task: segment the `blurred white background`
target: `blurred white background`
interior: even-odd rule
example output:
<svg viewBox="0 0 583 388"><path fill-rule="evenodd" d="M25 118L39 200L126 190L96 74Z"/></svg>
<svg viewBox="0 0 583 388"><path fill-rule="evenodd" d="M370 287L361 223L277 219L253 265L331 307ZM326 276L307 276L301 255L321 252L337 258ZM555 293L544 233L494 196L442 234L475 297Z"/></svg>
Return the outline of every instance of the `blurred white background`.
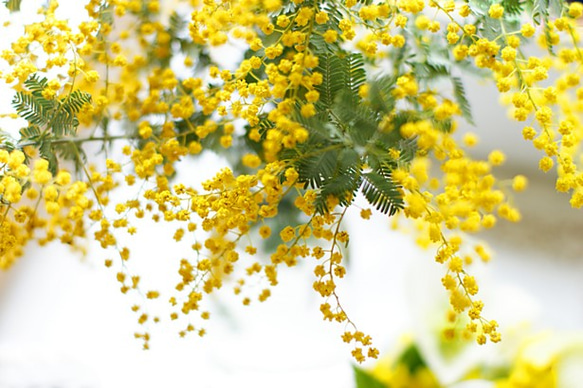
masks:
<svg viewBox="0 0 583 388"><path fill-rule="evenodd" d="M121 295L113 272L103 267L103 253L95 245L84 259L58 244L43 248L29 246L24 257L8 272L0 274L0 388L91 387L266 387L353 387L350 351L339 339L343 327L322 321L318 306L320 301L312 289L312 263L282 273L281 281L267 302L246 307L227 297L216 300L217 308L207 327L208 336L180 339L175 328L163 323L152 329L151 351L144 351L132 335L139 328L129 299ZM567 196L554 193L552 177L536 172L536 154L520 135L520 128L508 120L495 91L470 80L468 87L481 144L475 153L484 157L494 146L506 151L509 163L500 175L510 177L521 172L530 178L530 190L517 196L523 215L523 222L517 225L501 224L485 237L495 252L494 261L481 271L484 298L495 302L489 314L501 322L502 330L517 319L530 319L537 327L565 331L583 330L583 222L580 211L569 208ZM347 227L351 235L351 262L348 276L341 284L340 292L345 306L360 329L372 335L381 352L392 348L403 333L423 333L432 324L426 320L433 309L441 308L444 296L439 284L440 268L432 260L432 251L422 251L414 245L412 235L391 231L387 218L376 216L369 222L360 220L356 211L349 215ZM177 258L186 253L172 251L170 231L147 227L139 235L141 248L132 254L143 266L158 283L172 284L174 272L158 269L170 257ZM63 8L75 15L83 5L79 1L61 1ZM221 161L210 158L206 160L209 175ZM10 102L11 97L0 93L0 107ZM0 12L1 22L9 16Z"/></svg>

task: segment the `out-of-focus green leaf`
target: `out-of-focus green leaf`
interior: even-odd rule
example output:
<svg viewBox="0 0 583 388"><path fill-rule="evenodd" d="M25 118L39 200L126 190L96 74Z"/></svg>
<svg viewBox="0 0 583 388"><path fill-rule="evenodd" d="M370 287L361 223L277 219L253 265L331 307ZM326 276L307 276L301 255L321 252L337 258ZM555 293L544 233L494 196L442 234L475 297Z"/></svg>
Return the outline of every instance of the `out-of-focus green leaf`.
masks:
<svg viewBox="0 0 583 388"><path fill-rule="evenodd" d="M380 381L371 374L365 370L356 366L353 367L355 378L356 388L391 388Z"/></svg>
<svg viewBox="0 0 583 388"><path fill-rule="evenodd" d="M4 4L9 11L11 12L15 12L20 11L21 1L23 0L5 0L4 3Z"/></svg>

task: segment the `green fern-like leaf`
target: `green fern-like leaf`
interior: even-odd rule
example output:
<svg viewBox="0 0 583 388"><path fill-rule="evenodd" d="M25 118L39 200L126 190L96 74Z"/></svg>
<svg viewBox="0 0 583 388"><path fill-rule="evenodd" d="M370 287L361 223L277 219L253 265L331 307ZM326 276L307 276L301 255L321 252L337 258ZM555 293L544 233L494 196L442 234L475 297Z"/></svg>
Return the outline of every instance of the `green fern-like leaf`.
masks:
<svg viewBox="0 0 583 388"><path fill-rule="evenodd" d="M559 0L532 0L530 11L535 25L544 25L544 32L547 43L547 48L550 54L554 56L554 49L551 43L551 30L548 22L553 15L557 16L561 14L563 10L566 6L566 2Z"/></svg>
<svg viewBox="0 0 583 388"><path fill-rule="evenodd" d="M297 9L298 7L296 3L292 2L284 2L283 6L277 11L271 14L272 17L276 17L280 15L288 15L294 13Z"/></svg>
<svg viewBox="0 0 583 388"><path fill-rule="evenodd" d="M323 34L329 29L335 30L339 28L331 26L328 29L329 24L321 24L323 25L318 25L314 28L315 34L310 37L309 44L310 49L314 52L323 55L324 53L336 55L338 53L343 51L339 41L331 43L326 42L323 36Z"/></svg>
<svg viewBox="0 0 583 388"><path fill-rule="evenodd" d="M80 112L83 107L91 102L92 98L90 94L79 90L75 90L66 97L64 98L63 109L64 109L71 114L76 114Z"/></svg>
<svg viewBox="0 0 583 388"><path fill-rule="evenodd" d="M392 127L392 132L399 131L402 125L409 123L418 121L422 119L420 112L412 110L403 110L398 112L393 116L391 121Z"/></svg>
<svg viewBox="0 0 583 388"><path fill-rule="evenodd" d="M450 75L450 71L448 67L442 64L436 64L429 62L412 62L413 68L413 72L416 78L426 80L431 80L440 77L446 77Z"/></svg>
<svg viewBox="0 0 583 388"><path fill-rule="evenodd" d="M270 129L274 128L275 124L267 118L267 115L263 115L265 116L261 116L258 125L260 133L263 135Z"/></svg>
<svg viewBox="0 0 583 388"><path fill-rule="evenodd" d="M524 10L525 0L504 0L501 3L504 9L506 15L520 15Z"/></svg>
<svg viewBox="0 0 583 388"><path fill-rule="evenodd" d="M396 82L395 77L381 77L369 83L368 100L371 109L384 115L390 114L395 107L396 101L392 94L392 90L394 89Z"/></svg>
<svg viewBox="0 0 583 388"><path fill-rule="evenodd" d="M411 162L414 158L417 152L417 144L416 139L401 139L398 143L397 149L400 150L400 156L399 161L406 164Z"/></svg>
<svg viewBox="0 0 583 388"><path fill-rule="evenodd" d="M32 74L24 83L25 86L27 90L31 93L35 95L40 95L44 89L45 89L48 83L48 79L44 77L40 78L37 74Z"/></svg>
<svg viewBox="0 0 583 388"><path fill-rule="evenodd" d="M360 99L359 94L359 89L366 81L366 72L364 66L364 58L362 54L358 53L353 53L346 56L343 60L345 68L345 77L344 82L345 88L349 93L351 99L354 104L358 103Z"/></svg>
<svg viewBox="0 0 583 388"><path fill-rule="evenodd" d="M82 164L87 164L87 156L85 152L82 147L78 143L74 142L67 142L65 143L53 144L53 151L59 156L61 160L66 160L79 162L79 158ZM77 166L80 163L76 163Z"/></svg>
<svg viewBox="0 0 583 388"><path fill-rule="evenodd" d="M320 57L318 67L316 71L322 74L322 83L315 88L320 93L320 97L317 106L320 110L325 110L330 108L333 106L337 93L344 88L345 72L346 68L342 65L342 61L338 56L331 54L327 54Z"/></svg>
<svg viewBox="0 0 583 388"><path fill-rule="evenodd" d="M346 206L350 205L360 185L361 179L361 175L359 169L338 170L338 173L326 181L318 193L315 203L316 210L320 213L325 213L329 211L327 200L330 195L338 199L340 206Z"/></svg>
<svg viewBox="0 0 583 388"><path fill-rule="evenodd" d="M65 110L61 110L56 114L53 117L50 123L52 132L55 136L61 137L61 136L74 134L77 127L79 123L76 117Z"/></svg>
<svg viewBox="0 0 583 388"><path fill-rule="evenodd" d="M533 21L538 25L542 24L547 22L550 15L549 10L550 0L532 0L532 13Z"/></svg>
<svg viewBox="0 0 583 388"><path fill-rule="evenodd" d="M487 14L477 20L476 24L479 34L484 37L491 40L494 39L502 34L502 29L501 20L490 18Z"/></svg>
<svg viewBox="0 0 583 388"><path fill-rule="evenodd" d="M528 5L521 0L508 0L507 4L510 8L510 10L506 9L502 19L494 19L489 16L488 11L491 5L500 1L496 0L469 0L468 3L472 11L477 17L475 24L478 30L480 36L484 37L491 40L496 39L503 33L502 24L506 31L514 31L520 28L520 20L518 11L519 7ZM504 7L504 2L501 3Z"/></svg>
<svg viewBox="0 0 583 388"><path fill-rule="evenodd" d="M400 48L393 50L389 50L388 57L393 65L393 74L402 74L405 70L404 68L405 64L409 63L411 59L414 55L411 51L410 46L406 43ZM406 34L402 36L404 36L407 42L408 36L410 35Z"/></svg>
<svg viewBox="0 0 583 388"><path fill-rule="evenodd" d="M110 3L108 2L104 2L100 7L99 16L98 21L100 26L103 26L112 25L114 21L114 6ZM98 35L102 34L100 29L100 31Z"/></svg>
<svg viewBox="0 0 583 388"><path fill-rule="evenodd" d="M23 91L16 92L16 94L12 102L14 108L19 116L23 118L33 125L40 126L44 125L48 122L53 103L45 99Z"/></svg>
<svg viewBox="0 0 583 388"><path fill-rule="evenodd" d="M344 93L339 99L333 110L335 117L339 119L353 143L363 146L367 143L378 130L378 123L379 119L377 114L364 104L354 104L352 96L348 93Z"/></svg>
<svg viewBox="0 0 583 388"><path fill-rule="evenodd" d="M319 49L313 51L319 53L324 53L328 52L336 54L344 52L344 48L342 50L340 41L329 43L325 41L322 35L328 30L335 30L339 35L342 31L339 27L340 22L344 17L344 16L339 7L332 3L320 2L319 7L328 14L328 21L324 24L317 24L313 27L315 32L310 39L310 46Z"/></svg>
<svg viewBox="0 0 583 388"><path fill-rule="evenodd" d="M463 116L469 124L475 125L473 119L471 110L471 106L467 98L464 87L463 82L460 78L456 77L452 77L451 80L452 81L454 97L461 111Z"/></svg>
<svg viewBox="0 0 583 388"><path fill-rule="evenodd" d="M34 125L30 125L30 126L21 129L19 132L22 141L29 141L38 139L42 133L39 127Z"/></svg>
<svg viewBox="0 0 583 388"><path fill-rule="evenodd" d="M361 191L369 203L382 213L391 215L395 214L398 210L402 209L404 205L401 193L399 189L390 178L390 174L386 173L382 175L376 172L371 172L363 174L364 183Z"/></svg>
<svg viewBox="0 0 583 388"><path fill-rule="evenodd" d="M49 171L54 175L56 175L58 168L58 160L56 154L53 149L51 142L41 142L39 146L39 153L42 158L46 159L49 163Z"/></svg>
<svg viewBox="0 0 583 388"><path fill-rule="evenodd" d="M325 213L330 210L327 205L327 200L330 195L337 198L341 206L348 206L352 201L361 183L362 179L360 158L357 152L349 147L337 153L338 156L334 168L329 175L323 175L321 184L315 204L316 210L321 213Z"/></svg>
<svg viewBox="0 0 583 388"><path fill-rule="evenodd" d="M174 12L170 15L169 20L169 32L171 36L176 36L184 30L188 24L177 12Z"/></svg>
<svg viewBox="0 0 583 388"><path fill-rule="evenodd" d="M330 139L338 139L341 137L337 127L335 127L330 121L327 112L320 112L320 113L309 118L302 117L300 114L295 115L294 121L300 124L310 132L310 141L323 142Z"/></svg>
<svg viewBox="0 0 583 388"><path fill-rule="evenodd" d="M60 103L58 108L56 108L49 124L53 133L57 136L70 135L75 133L79 123L77 115L86 103L87 104L91 102L91 94L77 90L64 97L59 101Z"/></svg>
<svg viewBox="0 0 583 388"><path fill-rule="evenodd" d="M74 133L78 124L77 115L84 105L91 102L91 94L77 90L64 97L59 100L49 100L43 97L42 92L47 86L47 79L38 77L35 73L24 82L26 90L17 92L12 103L18 115L28 121L29 125L37 127L49 126L53 133L58 136Z"/></svg>
<svg viewBox="0 0 583 388"><path fill-rule="evenodd" d="M15 145L16 141L14 140L10 134L1 129L0 130L0 149L3 149L9 152L15 149Z"/></svg>
<svg viewBox="0 0 583 388"><path fill-rule="evenodd" d="M339 152L338 149L332 149L330 150L317 152L311 155L310 154L301 156L297 164L296 168L299 174L299 183L305 183L305 187L317 188L321 187L329 177L333 176L336 170Z"/></svg>
<svg viewBox="0 0 583 388"><path fill-rule="evenodd" d="M469 0L468 3L473 13L479 16L483 16L483 15L487 14L489 8L492 4L494 0Z"/></svg>

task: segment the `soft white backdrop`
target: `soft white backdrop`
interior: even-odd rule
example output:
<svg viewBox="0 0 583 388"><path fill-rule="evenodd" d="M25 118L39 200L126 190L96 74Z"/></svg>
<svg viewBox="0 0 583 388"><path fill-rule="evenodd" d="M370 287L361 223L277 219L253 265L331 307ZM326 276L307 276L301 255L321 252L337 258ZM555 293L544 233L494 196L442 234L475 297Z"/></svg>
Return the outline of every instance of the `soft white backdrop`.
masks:
<svg viewBox="0 0 583 388"><path fill-rule="evenodd" d="M145 352L132 335L138 328L135 313L130 312L131 301L120 294L112 271L103 267L103 253L96 247L84 259L64 247L55 245L48 248L28 247L26 254L8 273L0 273L0 388L49 387L246 387L305 387L326 386L344 388L353 387L349 349L338 339L343 327L322 321L318 308L319 299L310 287L313 281L310 264L284 272L268 303L244 307L227 297L216 300L218 307L209 323L206 338L179 338L173 326L154 328L150 351ZM531 178L531 189L517 198L523 202L524 222L519 225L504 225L486 236L496 253L494 262L480 272L486 282L483 288L485 297L496 302L490 312L503 323L512 324L516 317L535 320L535 326L568 331L583 330L583 249L581 212L568 209L568 197L553 193L551 179L524 167L536 165L536 155L522 139L517 125L511 125L503 109L498 107L497 92L471 81L469 89L482 146L476 150L476 155L485 155L494 145L508 152L508 169L502 173L510 177L519 170ZM351 233L351 263L348 276L339 288L345 306L361 329L371 334L382 351L393 348L403 333L428 334L431 312L443 304L443 294L439 285L439 267L432 260L432 252L416 249L411 235L391 231L386 218L378 216L364 223L355 211L349 215L348 229ZM174 274L159 264L171 256L178 257L183 253L171 251L171 232L149 227L139 233L140 246L133 256L159 283L172 282ZM222 162L209 156L199 173L208 175ZM63 2L63 8L74 14L82 2ZM455 375L464 365L457 365L442 372L445 379ZM10 97L0 92L0 107L10 102ZM24 6L35 4L24 0ZM487 347L481 353L492 351Z"/></svg>

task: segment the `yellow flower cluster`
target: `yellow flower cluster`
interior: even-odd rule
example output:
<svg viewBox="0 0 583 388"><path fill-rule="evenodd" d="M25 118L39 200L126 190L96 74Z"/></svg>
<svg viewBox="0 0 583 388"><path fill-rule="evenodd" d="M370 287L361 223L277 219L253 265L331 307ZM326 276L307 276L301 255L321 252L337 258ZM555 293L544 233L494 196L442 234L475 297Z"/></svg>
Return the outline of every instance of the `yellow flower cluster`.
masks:
<svg viewBox="0 0 583 388"><path fill-rule="evenodd" d="M31 240L35 240L42 245L57 239L79 249L83 249L78 240L86 235L86 226L84 218L94 203L86 196L88 185L80 181L72 182L70 173L61 170L54 176L48 169L48 162L44 159L36 159L31 170L25 163L27 156L17 149L9 153L0 149L0 211L2 215L0 222L0 269L7 270L22 253L24 246Z"/></svg>
<svg viewBox="0 0 583 388"><path fill-rule="evenodd" d="M581 17L581 3L572 3L562 16L546 23L544 33L536 35L537 29L529 22L523 23L517 31L507 31L503 20L499 21L504 33L492 40L476 36L475 26L468 24L464 25L461 20L456 22L471 39L473 43L469 46L461 44L455 47L453 53L458 61L464 60L467 56L473 57L476 66L491 69L499 90L507 103L512 106L511 113L515 120L528 123L523 130L524 139L532 142L534 147L544 153L540 160L539 167L545 173L557 165L558 177L556 183L556 191L570 193L572 206L576 208L583 206L582 177L580 170L581 161L578 152L582 137L581 124L578 114L582 110L580 101L583 96L580 85L579 67L583 58L578 47L579 37L576 24L577 19ZM526 55L523 47L527 47L535 37L538 44L544 49L557 50L557 56L544 56ZM489 10L489 15L495 19L500 19L505 12L501 4L493 4ZM453 12L447 14L454 20Z"/></svg>
<svg viewBox="0 0 583 388"><path fill-rule="evenodd" d="M436 247L435 259L445 267L442 281L451 301L449 337L473 337L480 343L500 341L496 322L483 317L478 284L470 272L472 262L491 257L483 244L472 244L466 235L494 227L500 219L516 223L522 216L512 203L508 187L522 192L528 180L519 174L508 185L495 179L495 168L505 163L505 154L495 149L486 160L473 160L464 149L476 144L478 137L466 133L463 145L454 139L457 118L469 115L460 85L454 78L453 96L437 89L455 66L477 68L490 74L516 120L525 122L523 136L543 153L538 167L546 172L557 168L556 190L570 194L572 207L583 207L583 177L580 145L583 138L580 39L575 22L583 15L581 4L571 4L541 26L535 18L516 23L516 9L505 9L503 1L475 10L478 5L450 0L401 0L385 2L278 0L179 0L189 17L174 14L159 0L88 0L86 17L76 26L57 17L58 0L51 0L40 12L44 20L26 25L23 32L0 57L9 67L0 76L18 95L14 109L27 123L19 141L0 143L0 269L8 268L31 239L44 244L57 239L76 247L92 226L92 237L102 248L115 250L120 260L106 259L105 266L120 265L115 274L123 293L140 289L140 276L132 274L126 264L132 253L119 234L135 235L140 218L172 224L176 244L189 243L191 252L177 261L176 295L169 296L172 320L196 313L202 321L208 319L207 296L230 282L244 305L269 299L281 268L313 259L314 289L323 299L320 308L324 319L345 324L342 340L353 345L352 353L358 363L378 355L370 336L357 329L340 303L336 282L347 274L341 249L350 239L341 222L369 169L396 186L394 191L371 184L362 192L378 210L391 199L404 217L416 222L419 245ZM178 180L185 159L211 150L228 155L234 169L222 169L199 189ZM87 167L83 160L85 146L96 142L118 152ZM366 82L368 67L354 58L385 69L391 84L383 89ZM219 47L239 46L245 55L235 63L218 64L214 56ZM349 107L354 109L354 120L341 119L343 92L351 94ZM340 189L329 195L323 184L354 172L353 180L337 184ZM529 41L555 52L556 56L526 54ZM159 321L134 305L139 325ZM67 159L81 172L74 177L56 166ZM277 241L273 252L262 259L260 241ZM189 322L180 335L195 331L204 336L205 328ZM347 150L359 160L349 168L342 168ZM167 297L156 290L145 290L144 299ZM463 329L454 326L465 313L471 322ZM149 332L135 333L148 348ZM77 100L80 91L92 96L91 102ZM287 223L276 230L272 219L285 219ZM46 107L53 103L57 114L48 118ZM343 150L334 161L326 158L335 150ZM289 207L299 221L287 221ZM361 217L369 220L372 211L364 208ZM51 78L35 83L37 73ZM371 121L373 134L364 135Z"/></svg>
<svg viewBox="0 0 583 388"><path fill-rule="evenodd" d="M407 218L416 220L419 232L418 243L425 248L435 243L439 246L435 259L446 266L447 273L442 280L444 287L450 292L450 302L453 312L450 322L455 323L457 314L465 312L472 321L466 328L466 337L478 332L477 341L484 344L487 335L496 343L500 338L495 322L484 319L481 314L483 303L475 298L479 288L474 278L466 270L476 258L485 261L489 261L489 256L482 245L477 245L470 251L463 247L464 235L493 227L500 217L514 223L520 220L520 212L507 201L507 197L492 174L492 167L503 163L504 155L499 151L494 151L490 154L489 161L475 161L465 154L450 134L437 131L426 122L418 122L400 128L406 137L417 136L419 142L428 143L421 149L434 152L443 173L442 179L430 178L430 159L425 156L419 156L412 161L410 169L394 170L394 177L402 186L405 192L406 205L402 212ZM515 185L517 190L523 189L526 183L524 176L517 176ZM455 331L447 330L446 336L455 336Z"/></svg>

